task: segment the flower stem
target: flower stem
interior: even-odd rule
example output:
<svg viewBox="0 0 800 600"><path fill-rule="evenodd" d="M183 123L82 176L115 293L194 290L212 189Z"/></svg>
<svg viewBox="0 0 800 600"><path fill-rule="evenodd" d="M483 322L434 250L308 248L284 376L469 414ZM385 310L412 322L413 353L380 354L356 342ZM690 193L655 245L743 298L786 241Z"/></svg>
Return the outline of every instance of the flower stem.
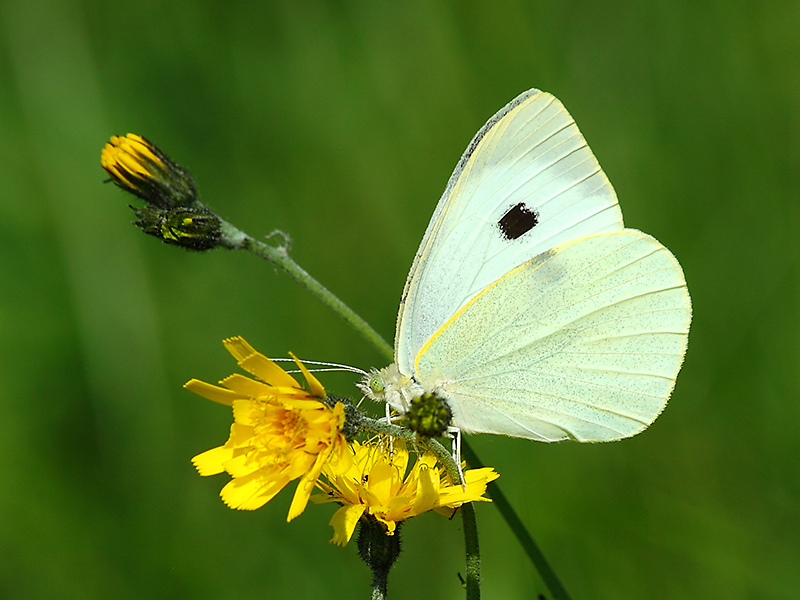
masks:
<svg viewBox="0 0 800 600"><path fill-rule="evenodd" d="M570 600L570 597L546 559L542 552L529 533L512 506L498 485L492 481L488 483L488 494L521 545L543 580L554 600ZM462 451L468 463L482 466L482 462L470 446L462 442Z"/></svg>
<svg viewBox="0 0 800 600"><path fill-rule="evenodd" d="M385 600L387 593L388 575L391 568L399 555L400 549L400 522L393 536L388 536L374 518L368 518L359 522L359 532L357 542L360 556L369 567L373 576L371 600Z"/></svg>
<svg viewBox="0 0 800 600"><path fill-rule="evenodd" d="M280 245L271 245L253 238L229 223L221 219L221 245L230 249L241 249L246 250L272 263L283 270L298 283L347 321L354 329L360 333L388 359L392 360L392 347L368 323L293 260L288 253L288 236L280 231L273 234L283 236L284 243Z"/></svg>
<svg viewBox="0 0 800 600"><path fill-rule="evenodd" d="M466 600L480 600L480 556L477 526L474 507L472 501L464 504L459 508L461 513L465 539L466 567Z"/></svg>

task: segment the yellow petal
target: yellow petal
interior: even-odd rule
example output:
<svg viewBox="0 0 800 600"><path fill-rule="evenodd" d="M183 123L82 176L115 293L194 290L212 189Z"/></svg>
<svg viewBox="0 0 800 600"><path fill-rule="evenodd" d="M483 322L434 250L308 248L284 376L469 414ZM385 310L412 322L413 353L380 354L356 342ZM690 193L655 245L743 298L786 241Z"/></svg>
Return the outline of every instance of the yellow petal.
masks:
<svg viewBox="0 0 800 600"><path fill-rule="evenodd" d="M350 470L353 464L354 460L353 454L348 444L338 435L338 431L333 432L336 437L333 442L334 447L328 460L325 466L326 473L330 473L333 478L339 474L344 474ZM338 403L337 408L342 405Z"/></svg>
<svg viewBox="0 0 800 600"><path fill-rule="evenodd" d="M314 504L323 504L328 503L337 502L338 499L333 495L332 489L321 481L317 481L317 486L321 489L323 493L315 494L309 497L309 501Z"/></svg>
<svg viewBox="0 0 800 600"><path fill-rule="evenodd" d="M391 459L391 463L400 475L401 480L407 471L409 459L409 453L405 441L396 437L390 449Z"/></svg>
<svg viewBox="0 0 800 600"><path fill-rule="evenodd" d="M234 479L224 486L220 494L224 503L232 508L242 510L256 510L271 500L287 485L288 479L283 478L265 479L256 473L252 476Z"/></svg>
<svg viewBox="0 0 800 600"><path fill-rule="evenodd" d="M260 353L256 353L238 362L241 367L257 377L263 381L272 385L296 389L302 389L300 385L295 379L279 366L268 358Z"/></svg>
<svg viewBox="0 0 800 600"><path fill-rule="evenodd" d="M237 360L241 367L271 385L299 388L297 381L276 364L263 355L259 353L241 337L237 336L222 341L226 348Z"/></svg>
<svg viewBox="0 0 800 600"><path fill-rule="evenodd" d="M413 514L420 514L432 509L434 507L439 496L439 481L438 470L424 467L420 470L419 483L416 492L416 496L413 501L412 510Z"/></svg>
<svg viewBox="0 0 800 600"><path fill-rule="evenodd" d="M326 395L324 388L317 378L313 375L309 371L302 362L298 360L294 354L290 352L290 355L297 365L303 374L309 386L310 391L313 396L320 398L324 398Z"/></svg>
<svg viewBox="0 0 800 600"><path fill-rule="evenodd" d="M225 446L237 448L246 448L251 446L251 443L254 437L254 427L246 423L234 422L230 429L230 437ZM234 404L235 408L240 401L236 401Z"/></svg>
<svg viewBox="0 0 800 600"><path fill-rule="evenodd" d="M327 456L320 454L317 458L315 465L300 478L287 515L287 521L288 523L303 512L314 489L316 481Z"/></svg>
<svg viewBox="0 0 800 600"><path fill-rule="evenodd" d="M281 397L281 403L287 408L298 410L312 410L326 409L327 407L318 400L310 398L306 395L306 398L291 398ZM331 421L331 414L326 411L320 413L317 418L324 421Z"/></svg>
<svg viewBox="0 0 800 600"><path fill-rule="evenodd" d="M363 505L351 505L342 507L334 514L329 523L333 527L334 531L333 537L330 542L342 546L346 545L349 541L359 520L363 513L365 508Z"/></svg>
<svg viewBox="0 0 800 600"><path fill-rule="evenodd" d="M392 519L387 518L380 513L373 513L373 516L386 527L386 535L390 536L394 535L396 528L396 521Z"/></svg>
<svg viewBox="0 0 800 600"><path fill-rule="evenodd" d="M267 406L259 401L248 398L235 400L232 405L233 411L233 417L236 424L239 425L251 426L256 425L265 417Z"/></svg>
<svg viewBox="0 0 800 600"><path fill-rule="evenodd" d="M264 383L255 380L240 374L234 374L224 379L220 383L241 396L258 397L264 395L270 394L272 388Z"/></svg>
<svg viewBox="0 0 800 600"><path fill-rule="evenodd" d="M224 347L230 352L238 362L257 352L246 340L240 336L237 336L223 340Z"/></svg>
<svg viewBox="0 0 800 600"><path fill-rule="evenodd" d="M218 474L224 472L224 463L230 460L232 456L232 450L223 446L211 449L193 457L192 462L201 476L206 476Z"/></svg>
<svg viewBox="0 0 800 600"><path fill-rule="evenodd" d="M249 459L247 453L242 450L237 453L232 453L231 458L223 464L225 471L235 478L251 476L254 473L265 468L256 461ZM269 469L270 472L275 469Z"/></svg>
<svg viewBox="0 0 800 600"><path fill-rule="evenodd" d="M395 468L381 460L372 466L369 473L367 484L368 489L376 498L379 504L383 506L388 505L398 486L398 472Z"/></svg>
<svg viewBox="0 0 800 600"><path fill-rule="evenodd" d="M439 493L439 505L444 506L455 506L465 502L478 501L491 501L491 499L483 497L488 483L498 478L500 476L492 468L488 468L473 469L466 471L464 475L466 490L460 485L451 485L442 488Z"/></svg>
<svg viewBox="0 0 800 600"><path fill-rule="evenodd" d="M234 400L241 398L241 395L233 391L215 386L196 379L192 379L184 385L184 388L193 392L205 398L224 405L231 406Z"/></svg>

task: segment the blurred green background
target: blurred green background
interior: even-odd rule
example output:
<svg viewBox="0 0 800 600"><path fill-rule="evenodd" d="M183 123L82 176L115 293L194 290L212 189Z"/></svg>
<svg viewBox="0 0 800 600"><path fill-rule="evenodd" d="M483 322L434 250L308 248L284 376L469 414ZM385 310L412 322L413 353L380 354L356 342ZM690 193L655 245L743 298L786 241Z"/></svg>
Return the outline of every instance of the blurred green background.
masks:
<svg viewBox="0 0 800 600"><path fill-rule="evenodd" d="M70 598L366 598L370 578L354 547L329 546L331 506L313 507L289 525L285 521L290 492L255 513L230 511L217 496L227 477L199 478L189 460L226 439L231 413L180 388L192 376L214 382L236 370L220 339L239 333L268 355L332 360L365 367L384 365L378 354L331 312L273 268L249 255L218 250L204 255L168 247L130 227L129 197L104 181L98 155L108 136L132 131L145 135L192 171L207 205L256 236L281 228L293 236L293 256L390 339L406 274L433 208L468 140L493 113L530 86L553 92L570 109L616 189L628 225L653 234L680 258L693 297L694 317L687 358L669 407L648 432L630 440L608 445L544 444L486 436L469 439L486 463L502 472L500 482L575 600L641 598L794 599L800 597L799 319L800 121L800 4L793 2L523 2L519 1L281 2L1 0L0 10L0 475L0 597L7 599ZM426 514L404 527L404 553L390 577L390 598L462 598L463 546L459 521ZM483 553L484 598L529 599L546 590L492 506L477 508ZM350 377L324 377L335 393L354 395Z"/></svg>

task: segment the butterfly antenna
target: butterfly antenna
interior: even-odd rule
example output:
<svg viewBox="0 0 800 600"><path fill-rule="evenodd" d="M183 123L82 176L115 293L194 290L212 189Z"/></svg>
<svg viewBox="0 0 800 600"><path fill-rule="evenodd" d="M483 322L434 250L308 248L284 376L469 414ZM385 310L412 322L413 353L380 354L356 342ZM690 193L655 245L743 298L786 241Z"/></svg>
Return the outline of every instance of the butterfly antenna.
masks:
<svg viewBox="0 0 800 600"><path fill-rule="evenodd" d="M305 360L301 360L299 361L306 365L315 365L320 368L314 368L308 370L311 372L351 372L362 376L366 376L367 372L359 368L348 365L321 361ZM290 358L270 358L274 362L294 362L294 360ZM296 373L301 372L297 369L296 369L286 371L289 373Z"/></svg>

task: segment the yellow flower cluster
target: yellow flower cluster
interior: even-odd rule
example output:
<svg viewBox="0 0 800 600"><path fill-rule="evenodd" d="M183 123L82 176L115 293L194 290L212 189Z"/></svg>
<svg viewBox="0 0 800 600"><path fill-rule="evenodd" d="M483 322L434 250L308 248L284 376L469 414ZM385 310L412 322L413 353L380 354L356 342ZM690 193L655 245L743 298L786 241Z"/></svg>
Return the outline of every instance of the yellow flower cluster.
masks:
<svg viewBox="0 0 800 600"><path fill-rule="evenodd" d="M362 444L355 442L351 445L353 457L346 469L327 466L322 470L330 484L319 482L319 486L325 494L313 496L312 501L316 503L335 502L342 506L329 521L334 530L333 543L343 546L349 541L359 520L366 514L381 523L388 535L393 535L399 522L431 510L449 517L465 502L489 500L483 497L488 483L500 476L491 468L472 469L464 472L464 484L454 483L438 464L435 456L429 452L416 452L416 459L409 472L410 455L404 440L381 438L379 442Z"/></svg>
<svg viewBox="0 0 800 600"><path fill-rule="evenodd" d="M221 381L221 387L193 379L184 387L206 398L232 407L234 420L228 441L224 445L195 456L192 462L203 476L227 472L233 479L222 488L221 497L231 509L254 510L267 503L293 480L300 479L286 520L291 520L303 512L309 499L316 503L334 502L342 505L330 521L334 531L333 543L344 545L349 541L359 520L372 517L384 527L387 535L393 535L399 522L432 509L450 517L462 503L482 500L488 483L499 476L491 467L464 471L464 482L452 482L431 452L421 451L410 452L402 440L383 437L364 443L348 443L342 431L346 419L343 403L329 400L321 383L295 358L308 386L308 391L277 364L258 352L243 339L238 336L222 342L242 368L257 379L235 374ZM316 486L324 493L310 496ZM412 455L417 456L410 469Z"/></svg>

